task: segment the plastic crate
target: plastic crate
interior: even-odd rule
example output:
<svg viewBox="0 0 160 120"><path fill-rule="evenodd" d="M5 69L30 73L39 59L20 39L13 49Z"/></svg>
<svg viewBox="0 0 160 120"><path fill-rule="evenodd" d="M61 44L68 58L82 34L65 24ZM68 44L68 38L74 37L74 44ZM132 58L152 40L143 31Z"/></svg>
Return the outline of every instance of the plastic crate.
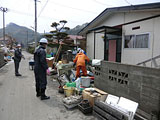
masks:
<svg viewBox="0 0 160 120"><path fill-rule="evenodd" d="M81 79L81 85L84 87L89 87L90 85L90 81L91 81L90 77L82 76Z"/></svg>
<svg viewBox="0 0 160 120"><path fill-rule="evenodd" d="M84 107L86 108L82 107L82 106L81 102L78 106L78 108L82 113L87 114L92 113L92 110L93 108L89 106L90 107Z"/></svg>
<svg viewBox="0 0 160 120"><path fill-rule="evenodd" d="M72 109L78 106L79 103L75 103L75 104L68 105L64 103L63 103L66 108L68 109Z"/></svg>

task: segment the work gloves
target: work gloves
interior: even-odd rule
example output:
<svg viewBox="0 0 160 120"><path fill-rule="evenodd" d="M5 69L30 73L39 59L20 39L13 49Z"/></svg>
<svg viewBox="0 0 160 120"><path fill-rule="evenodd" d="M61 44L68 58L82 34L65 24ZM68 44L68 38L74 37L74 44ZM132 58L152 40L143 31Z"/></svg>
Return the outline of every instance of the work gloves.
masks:
<svg viewBox="0 0 160 120"><path fill-rule="evenodd" d="M50 72L49 67L46 72L47 72L47 75L50 75Z"/></svg>

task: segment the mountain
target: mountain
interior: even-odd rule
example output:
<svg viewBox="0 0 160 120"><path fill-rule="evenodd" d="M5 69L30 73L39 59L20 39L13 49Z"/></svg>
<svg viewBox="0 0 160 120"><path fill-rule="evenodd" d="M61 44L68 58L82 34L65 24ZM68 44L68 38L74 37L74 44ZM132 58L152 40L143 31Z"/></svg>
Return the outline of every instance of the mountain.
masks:
<svg viewBox="0 0 160 120"><path fill-rule="evenodd" d="M18 25L14 23L10 23L6 26L5 30L5 34L11 36L11 37L16 39L16 42L20 43L25 47L27 44L27 42L29 43L34 41L34 31L26 27ZM81 25L78 25L72 29L70 29L67 33L71 35L77 35L78 32L88 24L89 23L85 23ZM37 33L37 39L40 39L42 36L40 33ZM4 36L3 35L3 29L0 29L0 37ZM27 40L28 37L28 41Z"/></svg>
<svg viewBox="0 0 160 120"><path fill-rule="evenodd" d="M34 31L26 27L22 26L20 26L14 23L11 23L7 25L5 29L5 34L10 36L16 39L16 42L20 43L25 46L26 46L27 42L27 37L28 39L28 43L33 42L34 40ZM3 35L3 29L0 29L0 37L4 36ZM41 37L39 33L37 33L37 39L39 39Z"/></svg>
<svg viewBox="0 0 160 120"><path fill-rule="evenodd" d="M80 30L85 27L88 23L85 23L81 25L78 25L72 29L70 29L67 33L71 35L77 35Z"/></svg>

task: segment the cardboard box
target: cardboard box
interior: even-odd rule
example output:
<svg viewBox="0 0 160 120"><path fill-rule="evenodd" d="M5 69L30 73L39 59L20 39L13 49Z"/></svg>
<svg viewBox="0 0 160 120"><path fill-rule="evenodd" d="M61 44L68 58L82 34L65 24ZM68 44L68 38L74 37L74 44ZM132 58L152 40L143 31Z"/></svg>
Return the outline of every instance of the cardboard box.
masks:
<svg viewBox="0 0 160 120"><path fill-rule="evenodd" d="M97 99L99 101L103 101L104 102L106 100L108 93L105 92L99 89L95 88L93 89L95 89L97 93L100 93L98 94L100 95L96 96L92 94L91 93L91 92L85 90L84 89L82 93L83 99L85 99L89 100L90 105L93 106L94 106L94 103Z"/></svg>

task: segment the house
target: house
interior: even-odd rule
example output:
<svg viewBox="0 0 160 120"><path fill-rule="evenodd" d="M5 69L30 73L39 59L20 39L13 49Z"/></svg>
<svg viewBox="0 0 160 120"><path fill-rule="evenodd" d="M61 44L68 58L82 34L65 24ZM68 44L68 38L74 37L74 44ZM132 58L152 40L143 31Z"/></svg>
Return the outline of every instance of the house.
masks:
<svg viewBox="0 0 160 120"><path fill-rule="evenodd" d="M66 42L67 44L67 42L72 44L72 46L74 46L78 48L79 47L83 49L84 50L86 50L86 41L85 37L77 35L68 35L68 39L67 39L63 42Z"/></svg>
<svg viewBox="0 0 160 120"><path fill-rule="evenodd" d="M61 42L61 44L66 45L71 48L77 47L78 48L79 47L86 51L86 41L85 37L77 35L68 35L64 40L60 40ZM53 37L53 34L49 33L45 34L45 35L47 38L50 44L53 44L52 47L53 45L58 46L58 44L59 44L57 39Z"/></svg>
<svg viewBox="0 0 160 120"><path fill-rule="evenodd" d="M3 37L0 37L0 44L4 44L12 46L16 41L15 39L8 35L5 35L5 41Z"/></svg>
<svg viewBox="0 0 160 120"><path fill-rule="evenodd" d="M87 50L87 55L92 59L102 59L108 61L118 62L135 65L148 59L151 59L155 57L160 55L160 33L159 35L160 27L160 2L156 3L153 3L137 5L125 6L121 7L107 8L94 19L85 27L78 33L81 35L86 36L87 41L86 46ZM148 64L152 66L152 63Z"/></svg>

